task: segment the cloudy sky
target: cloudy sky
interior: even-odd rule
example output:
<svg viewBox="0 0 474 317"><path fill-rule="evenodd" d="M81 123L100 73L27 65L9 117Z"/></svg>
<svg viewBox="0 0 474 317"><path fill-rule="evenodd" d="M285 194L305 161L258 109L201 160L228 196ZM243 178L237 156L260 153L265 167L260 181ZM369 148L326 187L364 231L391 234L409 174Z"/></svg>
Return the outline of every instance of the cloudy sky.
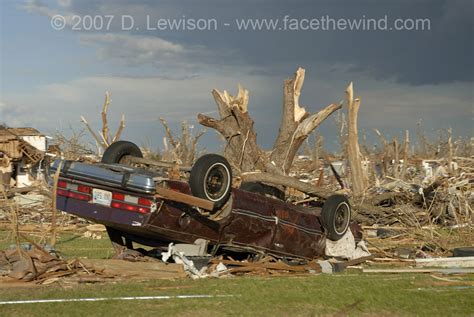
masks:
<svg viewBox="0 0 474 317"><path fill-rule="evenodd" d="M47 1L43 0L12 1L7 0L0 3L1 16L0 121L10 126L33 126L47 133L81 127L78 119L83 114L96 128L105 91L111 92L111 125L116 125L121 114L125 114L127 122L124 138L158 146L163 132L157 117L164 116L175 128L183 119L199 128L194 119L199 112L211 113L216 109L210 92L214 87L235 92L238 82L250 90L250 112L254 119L260 145L271 148L280 120L283 79L290 77L299 65L307 70L301 100L308 111L315 112L330 103L343 100L345 87L353 80L356 95L361 97L360 126L371 134L375 127L390 136L400 135L405 128L415 131L416 123L421 119L426 130L435 134L436 130L452 127L456 135L473 136L473 82L474 78L473 51L474 42L473 26L474 4L473 0L363 1L335 0L331 1L225 0L180 1L70 0ZM382 22L381 29L357 30L331 28L303 30L303 20L322 19L351 20L371 19ZM238 23L250 19L278 20L278 27L271 30L239 30ZM333 120L329 120L319 129L330 149L337 143ZM157 27L159 21L172 21L186 20L188 29L172 30L168 27ZM216 149L216 137L209 131L203 143L210 149ZM429 20L429 26L419 30L410 28L416 19ZM207 30L189 29L190 23L198 20L209 25ZM281 27L286 15L286 21L298 21L299 30ZM395 19L408 22L404 30L393 30ZM65 24L53 20L57 14L63 16Z"/></svg>

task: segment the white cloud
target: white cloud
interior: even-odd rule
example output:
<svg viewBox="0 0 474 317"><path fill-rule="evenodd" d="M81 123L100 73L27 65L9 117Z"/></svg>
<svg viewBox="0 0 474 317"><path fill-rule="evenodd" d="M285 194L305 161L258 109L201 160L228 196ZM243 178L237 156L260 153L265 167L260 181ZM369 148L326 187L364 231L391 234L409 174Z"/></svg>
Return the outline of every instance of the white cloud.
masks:
<svg viewBox="0 0 474 317"><path fill-rule="evenodd" d="M23 9L30 13L35 13L46 16L53 16L57 12L48 6L44 4L37 0L26 0L22 6Z"/></svg>
<svg viewBox="0 0 474 317"><path fill-rule="evenodd" d="M160 38L126 34L115 34L109 33L107 34L84 34L80 35L80 43L86 45L94 46L98 47L98 54L100 58L105 60L112 59L123 63L127 65L134 65L146 63L156 63L165 59L175 58L178 55L184 52L183 46L165 40Z"/></svg>
<svg viewBox="0 0 474 317"><path fill-rule="evenodd" d="M41 128L46 128L71 125L78 125L81 114L87 117L93 122L98 120L105 91L109 91L111 95L110 114L118 118L124 112L128 122L144 123L149 122L157 122L158 116L164 116L171 121L194 120L197 113L215 110L215 105L210 92L214 87L234 90L237 84L236 80L230 76L214 76L210 75L201 77L186 77L177 79L162 77L145 77L147 78L93 76L80 78L66 82L43 85L31 90L16 94L7 92L4 96L6 102L22 106L26 110L15 115ZM250 78L246 83L255 86L260 86L255 79ZM2 109L2 119L4 118Z"/></svg>
<svg viewBox="0 0 474 317"><path fill-rule="evenodd" d="M223 75L206 75L174 79L165 77L148 77L142 78L111 76L92 76L79 78L67 82L44 85L20 94L4 94L4 102L0 107L1 120L20 120L42 129L64 128L70 125L80 127L79 119L82 114L97 126L100 119L99 114L106 89L111 92L111 104L110 108L111 122L115 122L123 112L126 116L127 122L139 128L126 131L132 135L141 135L141 126L150 125L160 129L157 119L161 115L171 122L179 122L183 120L194 121L197 113L214 111L216 107L210 92L212 88L226 89L232 94L235 90L238 82L250 90L249 110L255 121L257 131L263 139L272 141L278 129L281 107L281 84L284 78L278 78L266 76L252 76L233 73ZM428 85L420 87L413 87L392 82L378 82L371 80L355 81L355 93L363 99L360 111L360 128L370 130L374 128L392 131L402 131L406 129L414 129L418 120L423 118L427 128L445 128L451 126L456 130L466 128L458 123L472 116L472 95L465 93L467 84L463 83L444 85ZM315 112L330 103L343 99L345 86L339 82L317 77L309 71L302 92L302 102L308 111ZM326 135L327 139L332 139L331 135ZM17 107L6 107L13 104Z"/></svg>
<svg viewBox="0 0 474 317"><path fill-rule="evenodd" d="M58 0L58 5L56 8L52 6L45 4L38 0L26 0L22 6L21 4L21 8L27 12L37 14L51 18L57 15L61 15L66 20L64 20L67 26L72 26L74 21L73 20L73 16L77 14L70 10L71 4L71 0Z"/></svg>
<svg viewBox="0 0 474 317"><path fill-rule="evenodd" d="M21 115L21 112L25 109L22 107L16 107L8 104L2 101L0 101L0 124L4 124L8 126L17 127L26 125L28 122L26 117Z"/></svg>
<svg viewBox="0 0 474 317"><path fill-rule="evenodd" d="M58 0L58 4L62 7L70 7L72 3L72 1L70 0Z"/></svg>

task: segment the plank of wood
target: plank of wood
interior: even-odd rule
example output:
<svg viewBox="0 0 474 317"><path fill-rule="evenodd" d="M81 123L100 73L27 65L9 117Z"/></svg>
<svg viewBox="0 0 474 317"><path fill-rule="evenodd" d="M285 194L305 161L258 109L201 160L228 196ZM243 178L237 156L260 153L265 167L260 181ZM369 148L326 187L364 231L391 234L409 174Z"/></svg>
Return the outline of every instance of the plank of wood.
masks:
<svg viewBox="0 0 474 317"><path fill-rule="evenodd" d="M288 265L284 263L278 262L245 262L226 260L217 260L217 259L210 262L215 264L220 263L225 265L241 267L238 269L234 268L230 270L236 271L251 271L265 269L280 270L301 272L305 272L311 269L318 271L320 270L320 266L316 264L310 265L311 264L305 265ZM243 269L244 266L247 269Z"/></svg>
<svg viewBox="0 0 474 317"><path fill-rule="evenodd" d="M214 203L211 201L203 199L190 195L175 191L165 188L157 186L156 189L156 193L155 197L163 199L168 200L185 203L189 205L195 206L207 210L214 210Z"/></svg>
<svg viewBox="0 0 474 317"><path fill-rule="evenodd" d="M123 260L107 259L81 259L81 262L87 267L92 267L97 270L103 270L103 273L107 275L113 275L129 279L139 280L162 279L166 279L183 278L187 276L182 264L164 263L156 261L150 262L132 262Z"/></svg>
<svg viewBox="0 0 474 317"><path fill-rule="evenodd" d="M14 193L21 193L21 194L30 192L31 191L39 189L37 186L25 186L27 187L10 188L7 193L7 194Z"/></svg>
<svg viewBox="0 0 474 317"><path fill-rule="evenodd" d="M337 262L333 263L334 271L336 272L340 272L342 271L349 266L351 266L363 263L369 260L371 260L375 258L375 255L369 255L371 256L367 256L354 259L342 262Z"/></svg>
<svg viewBox="0 0 474 317"><path fill-rule="evenodd" d="M415 263L414 259L393 258L379 258L375 257L377 258L373 258L372 261L377 262L387 262L391 263L396 262L402 262L407 264L413 264Z"/></svg>
<svg viewBox="0 0 474 317"><path fill-rule="evenodd" d="M474 268L474 256L467 257L460 257L442 258L420 259L415 259L416 267L432 267L455 268Z"/></svg>

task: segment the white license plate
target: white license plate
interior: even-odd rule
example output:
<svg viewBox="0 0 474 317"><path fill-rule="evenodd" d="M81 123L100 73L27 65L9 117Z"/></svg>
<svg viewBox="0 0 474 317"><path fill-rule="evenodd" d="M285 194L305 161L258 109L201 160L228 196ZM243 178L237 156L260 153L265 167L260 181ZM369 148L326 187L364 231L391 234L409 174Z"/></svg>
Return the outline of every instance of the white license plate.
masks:
<svg viewBox="0 0 474 317"><path fill-rule="evenodd" d="M94 188L92 194L92 202L98 204L109 206L111 205L112 197L112 193L109 191L107 191L99 189Z"/></svg>

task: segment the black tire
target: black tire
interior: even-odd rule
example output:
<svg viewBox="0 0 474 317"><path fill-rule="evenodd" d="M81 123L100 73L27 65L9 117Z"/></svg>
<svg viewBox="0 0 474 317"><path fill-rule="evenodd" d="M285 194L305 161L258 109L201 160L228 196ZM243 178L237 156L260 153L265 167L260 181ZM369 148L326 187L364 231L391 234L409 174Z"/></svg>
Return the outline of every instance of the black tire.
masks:
<svg viewBox="0 0 474 317"><path fill-rule="evenodd" d="M279 189L275 187L266 185L258 182L243 182L240 187L240 189L246 191L259 194L266 196L268 196L276 199L285 200L285 193Z"/></svg>
<svg viewBox="0 0 474 317"><path fill-rule="evenodd" d="M216 154L206 154L198 159L193 166L190 173L189 184L193 195L197 197L209 200L214 202L215 209L218 209L224 205L230 196L232 180L232 173L231 166L225 158Z"/></svg>
<svg viewBox="0 0 474 317"><path fill-rule="evenodd" d="M321 214L322 222L323 226L327 233L327 237L331 240L336 241L342 238L342 236L346 233L350 223L351 215L351 208L349 203L346 197L342 195L333 195L328 198L323 205Z"/></svg>
<svg viewBox="0 0 474 317"><path fill-rule="evenodd" d="M109 164L120 163L122 158L127 155L142 158L143 155L139 147L133 143L128 141L118 141L111 144L105 151L100 162Z"/></svg>

